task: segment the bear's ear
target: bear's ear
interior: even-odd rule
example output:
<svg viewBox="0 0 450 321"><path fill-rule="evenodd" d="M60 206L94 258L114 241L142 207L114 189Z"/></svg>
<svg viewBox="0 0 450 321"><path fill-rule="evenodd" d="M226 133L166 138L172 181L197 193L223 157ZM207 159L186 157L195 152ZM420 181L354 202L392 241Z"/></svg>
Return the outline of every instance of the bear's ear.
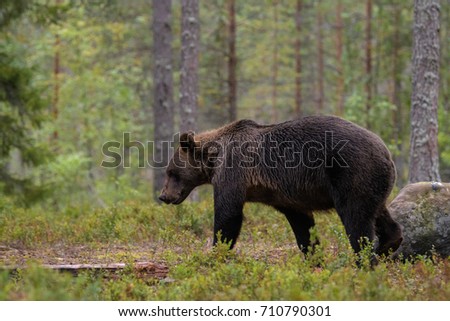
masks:
<svg viewBox="0 0 450 321"><path fill-rule="evenodd" d="M194 151L196 144L194 137L194 133L193 131L189 131L180 135L180 146L181 148L186 150L187 151Z"/></svg>
<svg viewBox="0 0 450 321"><path fill-rule="evenodd" d="M216 145L212 145L207 147L207 153L208 157L217 157L219 154L220 150L220 146Z"/></svg>

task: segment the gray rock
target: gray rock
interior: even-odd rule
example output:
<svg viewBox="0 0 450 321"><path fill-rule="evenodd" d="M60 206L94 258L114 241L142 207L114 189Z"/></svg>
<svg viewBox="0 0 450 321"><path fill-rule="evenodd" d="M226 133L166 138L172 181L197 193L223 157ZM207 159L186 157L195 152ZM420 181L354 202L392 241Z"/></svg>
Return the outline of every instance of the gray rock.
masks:
<svg viewBox="0 0 450 321"><path fill-rule="evenodd" d="M402 189L397 197L389 204L389 209L392 216L402 227L403 237L403 241L396 253L397 255L402 254L405 258L420 254L429 254L432 249L438 254L444 257L450 256L450 183L440 183L422 182L407 185Z"/></svg>

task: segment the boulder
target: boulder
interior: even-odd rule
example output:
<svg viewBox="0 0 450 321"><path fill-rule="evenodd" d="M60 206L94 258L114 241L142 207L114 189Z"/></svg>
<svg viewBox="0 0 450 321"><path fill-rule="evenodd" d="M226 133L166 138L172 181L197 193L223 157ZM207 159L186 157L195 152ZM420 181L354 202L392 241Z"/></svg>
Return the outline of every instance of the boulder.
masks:
<svg viewBox="0 0 450 321"><path fill-rule="evenodd" d="M402 254L404 258L411 256L429 254L432 249L439 255L445 257L450 256L450 183L420 182L405 186L391 203L388 207L393 218L401 225L403 234L403 241L396 253L398 255Z"/></svg>

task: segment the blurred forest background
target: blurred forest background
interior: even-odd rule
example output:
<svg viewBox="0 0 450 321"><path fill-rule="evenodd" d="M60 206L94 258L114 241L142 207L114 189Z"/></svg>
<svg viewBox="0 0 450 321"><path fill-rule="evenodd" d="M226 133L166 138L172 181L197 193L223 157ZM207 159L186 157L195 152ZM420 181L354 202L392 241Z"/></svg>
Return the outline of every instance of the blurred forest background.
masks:
<svg viewBox="0 0 450 321"><path fill-rule="evenodd" d="M200 1L198 19L182 19L181 1L172 1L170 16L161 24L170 30L169 45L168 65L162 65L169 73L173 82L170 113L155 113L155 78L161 65L154 47L155 35L154 10L166 10L171 7L155 8L150 0L118 1L2 0L0 7L0 193L25 204L39 203L59 208L78 204L107 205L129 198L149 200L153 198L153 173L151 168L138 168L137 150L130 143L123 152L131 155L131 168L102 168L102 145L109 141L123 141L123 133L128 132L132 141L152 141L160 126L171 135L190 126L198 130L214 128L237 118L250 118L263 123L285 121L301 115L336 114L370 129L381 136L394 156L398 173L398 187L405 186L408 177L413 33L413 1L393 0L319 0L216 0ZM445 0L441 4L441 62L439 105L438 109L440 174L443 181L450 181L450 75L449 71L450 5ZM199 27L198 65L198 99L190 100L182 91L197 79L186 79L185 59L191 57L193 48L183 36L182 21ZM182 109L189 104L196 100L197 111ZM193 112L197 113L196 121L185 123Z"/></svg>

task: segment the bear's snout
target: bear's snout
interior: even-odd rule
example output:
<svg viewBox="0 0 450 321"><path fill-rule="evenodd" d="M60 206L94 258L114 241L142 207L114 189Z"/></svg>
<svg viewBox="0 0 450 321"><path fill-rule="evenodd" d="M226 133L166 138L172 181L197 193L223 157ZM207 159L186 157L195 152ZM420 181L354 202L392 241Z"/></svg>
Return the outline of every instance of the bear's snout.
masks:
<svg viewBox="0 0 450 321"><path fill-rule="evenodd" d="M167 196L163 193L159 196L159 200L163 202L168 204L169 202Z"/></svg>

